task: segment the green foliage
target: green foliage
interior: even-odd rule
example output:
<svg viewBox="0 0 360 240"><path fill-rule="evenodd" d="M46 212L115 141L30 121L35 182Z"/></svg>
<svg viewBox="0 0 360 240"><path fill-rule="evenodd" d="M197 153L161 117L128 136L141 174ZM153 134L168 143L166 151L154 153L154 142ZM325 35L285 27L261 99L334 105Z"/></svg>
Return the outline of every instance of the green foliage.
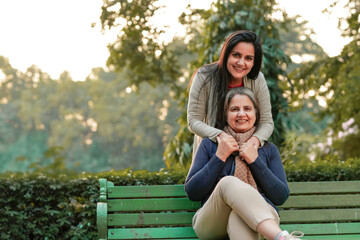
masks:
<svg viewBox="0 0 360 240"><path fill-rule="evenodd" d="M166 84L174 91L178 91L179 87L177 81L180 76L179 66L177 64L177 56L175 52L168 48L165 44L160 42L160 36L164 31L152 26L151 21L157 10L161 8L156 5L157 0L108 0L103 3L102 9L101 22L103 29L108 28L114 28L119 31L117 40L108 45L110 56L107 61L108 66L118 72L121 71L125 73L125 77L133 84L138 85L143 82L147 82L153 86L160 84Z"/></svg>
<svg viewBox="0 0 360 240"><path fill-rule="evenodd" d="M287 176L288 181L291 182L319 181L341 181L360 180L360 158L351 158L344 160L342 160L337 157L332 155L333 156L328 156L322 159L316 159L313 161L303 160L296 163L289 161L284 164Z"/></svg>
<svg viewBox="0 0 360 240"><path fill-rule="evenodd" d="M352 133L354 134L349 134L340 138L337 139L333 142L332 147L336 152L338 156L343 158L356 157L360 156L360 150L359 146L360 140L360 134L358 133Z"/></svg>
<svg viewBox="0 0 360 240"><path fill-rule="evenodd" d="M132 167L136 169L147 169L153 171L165 167L162 157L165 146L177 130L176 120L180 114L176 103L173 98L174 92L165 85L153 87L146 83L142 83L137 87L130 84L123 75L112 72L107 72L100 68L94 69L86 80L81 82L74 82L66 72L62 74L58 80L54 80L33 65L24 73L12 68L7 59L0 57L0 67L6 78L0 82L0 150L0 172L9 171L25 171L29 168L33 169L46 166L58 157L64 158L66 167L76 169L80 171L91 171L95 172Z"/></svg>
<svg viewBox="0 0 360 240"><path fill-rule="evenodd" d="M192 162L188 160L191 159L192 151L191 144L189 144L193 141L193 137L188 128L187 125L182 125L177 134L166 147L164 153L164 159L167 166L167 167L178 166L182 167L184 169L189 169Z"/></svg>
<svg viewBox="0 0 360 240"><path fill-rule="evenodd" d="M167 171L153 172L143 171L133 171L130 169L120 171L113 171L96 174L85 173L77 174L65 170L60 174L55 174L45 171L40 172L23 174L19 173L6 173L0 175L0 216L0 238L4 240L11 239L75 239L84 240L97 238L96 217L96 205L99 195L99 189L98 178L106 178L118 185L141 185L164 184L172 184L183 183L185 174L183 171L175 169Z"/></svg>
<svg viewBox="0 0 360 240"><path fill-rule="evenodd" d="M180 81L181 74L181 70L187 66L188 60L193 58L193 54L186 49L183 39L176 39L171 43L167 45L160 41L160 37L163 32L150 24L152 18L159 8L156 0L139 1L126 1L128 0L116 1L112 0L104 2L102 9L101 21L103 29L108 28L115 28L119 30L118 39L108 46L110 53L107 64L111 68L124 73L130 84L140 86L142 82L147 82L154 86L165 84L172 90L174 100L183 98L185 91L184 83ZM182 138L183 142L177 146L177 139L169 141L173 137L166 134L166 138L169 139L167 148L170 152L165 151L164 156L167 166L169 166L169 158L178 160L170 161L176 163L176 162L189 159L190 155L188 150L190 145L189 137ZM180 131L189 132L182 125ZM181 107L185 110L183 103L180 103ZM168 146L174 146L175 152L173 148ZM181 150L185 147L186 151Z"/></svg>
<svg viewBox="0 0 360 240"><path fill-rule="evenodd" d="M0 236L1 240L20 239L78 239L84 240L97 238L96 215L96 206L99 196L99 186L98 179L105 178L119 186L183 184L187 173L179 167L171 169L164 169L158 172L151 172L144 170L135 171L128 169L117 171L113 170L96 174L92 173L83 173L79 174L65 169L58 174L44 169L33 173L10 173L0 174L0 223ZM296 162L288 161L285 165L288 181L327 181L360 180L360 158L355 158L342 161L335 157L329 157L322 160L318 158L315 162L304 161Z"/></svg>
<svg viewBox="0 0 360 240"><path fill-rule="evenodd" d="M357 0L348 0L348 1L345 7L348 13L351 13L347 16L339 20L339 26L343 33L343 36L348 37L352 37L355 39L359 39L360 35L359 19L360 13L360 2ZM339 1L336 1L332 4L334 5L338 4Z"/></svg>
<svg viewBox="0 0 360 240"><path fill-rule="evenodd" d="M96 234L96 222L95 206L97 199L96 179L92 179L85 176L78 178L62 175L55 178L42 173L38 174L9 174L1 175L0 182L1 191L0 196L1 206L5 206L0 209L2 217L0 221L1 239L93 239Z"/></svg>
<svg viewBox="0 0 360 240"><path fill-rule="evenodd" d="M318 57L315 61L307 63L297 69L290 75L294 90L290 98L291 105L301 107L304 102L304 98L308 98L312 101L322 100L326 104L316 116L314 120L321 120L327 117L331 119L327 132L333 137L334 144L330 150L344 158L357 157L359 154L358 146L352 142L358 140L360 135L359 129L360 125L360 97L358 93L360 88L360 69L359 65L360 57L360 37L358 33L360 26L359 21L355 27L354 22L349 23L352 29L351 32L345 31L354 39L344 47L340 55L335 57ZM359 6L353 1L349 1L349 6L351 14L359 14L359 8L353 8L350 6ZM346 20L351 20L352 16Z"/></svg>
<svg viewBox="0 0 360 240"><path fill-rule="evenodd" d="M32 173L10 173L0 174L0 207L0 233L1 239L87 239L96 239L97 235L96 220L96 206L99 196L99 188L98 179L105 178L119 186L183 184L186 177L187 171L180 168L164 169L157 172L150 172L146 170L136 170L128 169L98 173L77 173L64 169L60 172L56 172L47 167ZM343 161L333 156L329 156L323 159L317 159L312 162L304 159L298 162L290 160L284 163L288 181L327 181L360 180L360 158L347 159Z"/></svg>
<svg viewBox="0 0 360 240"><path fill-rule="evenodd" d="M179 18L180 22L188 27L188 36L192 36L189 45L189 51L198 54L198 58L194 61L190 71L204 64L212 62L217 60L221 50L222 45L227 36L235 31L242 29L252 30L258 34L262 40L264 53L262 70L267 81L271 95L272 111L275 127L274 131L270 140L279 146L284 141L284 130L292 125L287 116L287 104L286 99L282 96L283 92L279 85L280 79L287 79L285 70L287 65L291 62L289 57L282 51L279 30L283 28L286 30L287 18L286 14L283 14L284 20L280 21L274 19L270 16L276 11L276 1L236 1L218 0L212 4L211 8L207 10L192 9L188 8L188 14L184 13ZM189 166L191 162L191 156L188 152L188 140L192 140L192 136L190 132L184 130L186 123L186 115L182 114L181 127L177 135L166 149L164 155L167 165L177 164L179 159L183 159L181 164L185 168ZM184 106L187 100L187 95L183 93L181 101ZM180 136L184 134L188 136ZM184 156L189 157L184 159Z"/></svg>
<svg viewBox="0 0 360 240"><path fill-rule="evenodd" d="M307 21L300 22L300 16L294 16L296 17L289 18L287 24L287 29L279 28L279 32L282 43L281 47L285 54L292 57L305 57L309 58L313 57L326 55L326 54L320 45L315 42L311 37L314 33L314 31L306 27ZM286 70L288 73L292 72L295 68L300 66L302 64L298 62L292 62L287 66ZM280 82L280 85L284 90L285 88L281 86L290 82Z"/></svg>
<svg viewBox="0 0 360 240"><path fill-rule="evenodd" d="M315 143L318 141L318 137L316 137L310 134L297 134L299 133L292 131L292 132L288 131L285 136L285 140L281 146L280 151L281 158L283 162L284 163L291 162L296 163L301 161L304 159L309 159L310 157L311 152L314 151ZM308 149L305 152L304 149Z"/></svg>

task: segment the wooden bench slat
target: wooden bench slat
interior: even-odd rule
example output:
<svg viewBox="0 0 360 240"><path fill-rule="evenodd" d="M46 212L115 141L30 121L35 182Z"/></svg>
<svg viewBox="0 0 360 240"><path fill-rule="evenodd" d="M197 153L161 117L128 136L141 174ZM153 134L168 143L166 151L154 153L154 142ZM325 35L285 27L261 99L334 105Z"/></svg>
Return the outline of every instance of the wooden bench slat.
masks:
<svg viewBox="0 0 360 240"><path fill-rule="evenodd" d="M108 212L121 211L152 211L173 210L196 210L200 207L200 203L191 201L187 198L159 198L155 199L150 198L146 199L126 199L108 200Z"/></svg>
<svg viewBox="0 0 360 240"><path fill-rule="evenodd" d="M151 185L147 186L118 186L108 187L108 198L133 198L164 197L186 197L186 194L184 190L184 185Z"/></svg>
<svg viewBox="0 0 360 240"><path fill-rule="evenodd" d="M360 181L343 181L335 182L329 181L326 181L322 182L289 182L288 185L290 189L290 192L292 195L297 194L316 194L339 193L360 193Z"/></svg>
<svg viewBox="0 0 360 240"><path fill-rule="evenodd" d="M131 186L117 186L103 178L100 182L100 201L98 205L98 215L97 215L99 234L103 239L165 239L182 240L197 239L195 232L191 226L192 218L196 211L200 207L200 203L188 200L183 185ZM304 239L329 240L348 240L360 239L360 181L342 181L340 182L289 182L290 197L280 209L281 227L289 231L301 231L305 233Z"/></svg>
<svg viewBox="0 0 360 240"><path fill-rule="evenodd" d="M108 214L108 226L137 226L168 225L166 226L173 225L190 225L191 227L192 218L196 212L177 212L175 213L149 213L117 214Z"/></svg>
<svg viewBox="0 0 360 240"><path fill-rule="evenodd" d="M108 229L108 239L168 239L191 238L196 238L197 237L192 227L170 227L166 228L142 228L120 229Z"/></svg>
<svg viewBox="0 0 360 240"><path fill-rule="evenodd" d="M280 210L280 215L281 223L295 223L328 222L336 222L353 221L357 222L360 221L360 207L355 209L320 209L304 210Z"/></svg>
<svg viewBox="0 0 360 240"><path fill-rule="evenodd" d="M325 234L359 234L360 226L360 222L356 223L332 223L310 224L281 224L281 228L290 232L294 231L298 231L307 232L306 236L320 234L318 233Z"/></svg>
<svg viewBox="0 0 360 240"><path fill-rule="evenodd" d="M290 196L288 200L279 208L318 208L339 207L349 207L360 206L360 194L350 194L348 195L344 194L339 195L306 195Z"/></svg>

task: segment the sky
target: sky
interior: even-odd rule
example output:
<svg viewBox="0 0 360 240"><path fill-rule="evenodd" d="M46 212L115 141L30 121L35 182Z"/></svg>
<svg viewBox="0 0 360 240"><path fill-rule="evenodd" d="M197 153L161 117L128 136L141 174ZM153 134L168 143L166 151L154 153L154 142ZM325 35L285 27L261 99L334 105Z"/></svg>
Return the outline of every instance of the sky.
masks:
<svg viewBox="0 0 360 240"><path fill-rule="evenodd" d="M64 71L69 71L73 80L84 80L94 67L105 67L108 56L107 44L113 42L116 38L116 33L108 31L101 31L100 19L102 0L0 0L0 56L8 58L12 67L24 71L33 64L37 66L44 72L48 72L53 79L58 79L60 74ZM337 18L344 15L343 1L330 16L321 13L324 8L331 4L334 0L278 0L280 7L285 9L290 16L301 15L303 19L309 21L308 26L314 29L315 33L314 39L331 57L339 54L342 48L349 40L340 37L340 32L337 28ZM159 0L160 4L168 5L158 15L154 21L161 25L169 25L163 39L168 42L175 34L180 35L185 32L182 26L177 22L177 18L183 11L189 2L194 7L202 7L207 8L210 4L210 0L186 0L182 1L164 0Z"/></svg>

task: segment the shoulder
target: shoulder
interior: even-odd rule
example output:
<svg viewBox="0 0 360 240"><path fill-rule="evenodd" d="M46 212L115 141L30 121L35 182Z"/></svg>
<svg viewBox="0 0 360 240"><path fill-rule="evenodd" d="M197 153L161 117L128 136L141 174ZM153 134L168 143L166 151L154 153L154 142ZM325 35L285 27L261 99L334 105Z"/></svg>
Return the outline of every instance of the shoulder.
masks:
<svg viewBox="0 0 360 240"><path fill-rule="evenodd" d="M259 148L259 153L263 153L267 155L279 154L279 152L278 147L274 144L270 142L264 142L266 143L262 146L264 147Z"/></svg>
<svg viewBox="0 0 360 240"><path fill-rule="evenodd" d="M215 147L213 146L217 147L217 143L216 143L212 141L208 138L203 138L201 141L200 145L208 146Z"/></svg>
<svg viewBox="0 0 360 240"><path fill-rule="evenodd" d="M207 71L204 66L203 66L196 70L197 71L193 74L192 81L192 85L201 85L201 86L205 84L207 80L207 78L208 80L210 75L211 77L211 72Z"/></svg>
<svg viewBox="0 0 360 240"><path fill-rule="evenodd" d="M258 81L265 81L265 79L264 74L260 71L257 77L253 79L253 78L246 77L246 80L249 81L257 82Z"/></svg>
<svg viewBox="0 0 360 240"><path fill-rule="evenodd" d="M202 74L203 74L207 75L216 73L216 72L218 68L218 64L215 62L216 63L212 63L204 65L198 69L197 73Z"/></svg>
<svg viewBox="0 0 360 240"><path fill-rule="evenodd" d="M261 85L266 84L266 81L264 76L262 72L259 72L259 73L256 79L252 80L254 81L256 85Z"/></svg>
<svg viewBox="0 0 360 240"><path fill-rule="evenodd" d="M213 85L210 83L213 82L216 77L216 71L217 65L213 64L207 64L209 65L205 65L199 68L194 74L191 81L192 82L191 84L193 88L198 89L199 92L204 86L207 92Z"/></svg>
<svg viewBox="0 0 360 240"><path fill-rule="evenodd" d="M277 146L271 142L267 141L267 143L266 141L262 148L264 148L266 150L274 150L279 148Z"/></svg>
<svg viewBox="0 0 360 240"><path fill-rule="evenodd" d="M259 72L258 76L254 79L253 79L246 77L245 79L245 83L244 83L246 87L251 88L255 93L256 94L258 90L263 88L263 87L267 86L267 84L264 76L262 72Z"/></svg>
<svg viewBox="0 0 360 240"><path fill-rule="evenodd" d="M216 63L212 63L203 66L198 69L196 73L195 78L198 78L209 81L210 80L216 77L217 70L218 68L218 64Z"/></svg>
<svg viewBox="0 0 360 240"><path fill-rule="evenodd" d="M205 151L209 153L213 153L216 152L217 148L217 143L216 143L212 141L208 138L203 138L201 141L199 148L200 149L202 149L202 151Z"/></svg>
<svg viewBox="0 0 360 240"><path fill-rule="evenodd" d="M264 74L260 71L256 79L260 79L265 80Z"/></svg>

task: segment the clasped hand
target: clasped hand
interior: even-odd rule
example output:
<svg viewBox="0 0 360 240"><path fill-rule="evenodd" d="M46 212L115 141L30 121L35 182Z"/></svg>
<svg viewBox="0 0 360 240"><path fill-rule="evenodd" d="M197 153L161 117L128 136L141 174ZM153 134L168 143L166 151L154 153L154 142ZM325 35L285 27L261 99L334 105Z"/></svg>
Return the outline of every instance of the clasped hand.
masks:
<svg viewBox="0 0 360 240"><path fill-rule="evenodd" d="M230 135L225 133L221 133L221 135L217 137L218 147L216 152L216 156L220 159L225 162L228 157L233 153L237 151L239 152L239 156L244 159L249 164L255 161L258 156L258 146L251 141L250 141L243 143L239 148L239 146L235 139Z"/></svg>

